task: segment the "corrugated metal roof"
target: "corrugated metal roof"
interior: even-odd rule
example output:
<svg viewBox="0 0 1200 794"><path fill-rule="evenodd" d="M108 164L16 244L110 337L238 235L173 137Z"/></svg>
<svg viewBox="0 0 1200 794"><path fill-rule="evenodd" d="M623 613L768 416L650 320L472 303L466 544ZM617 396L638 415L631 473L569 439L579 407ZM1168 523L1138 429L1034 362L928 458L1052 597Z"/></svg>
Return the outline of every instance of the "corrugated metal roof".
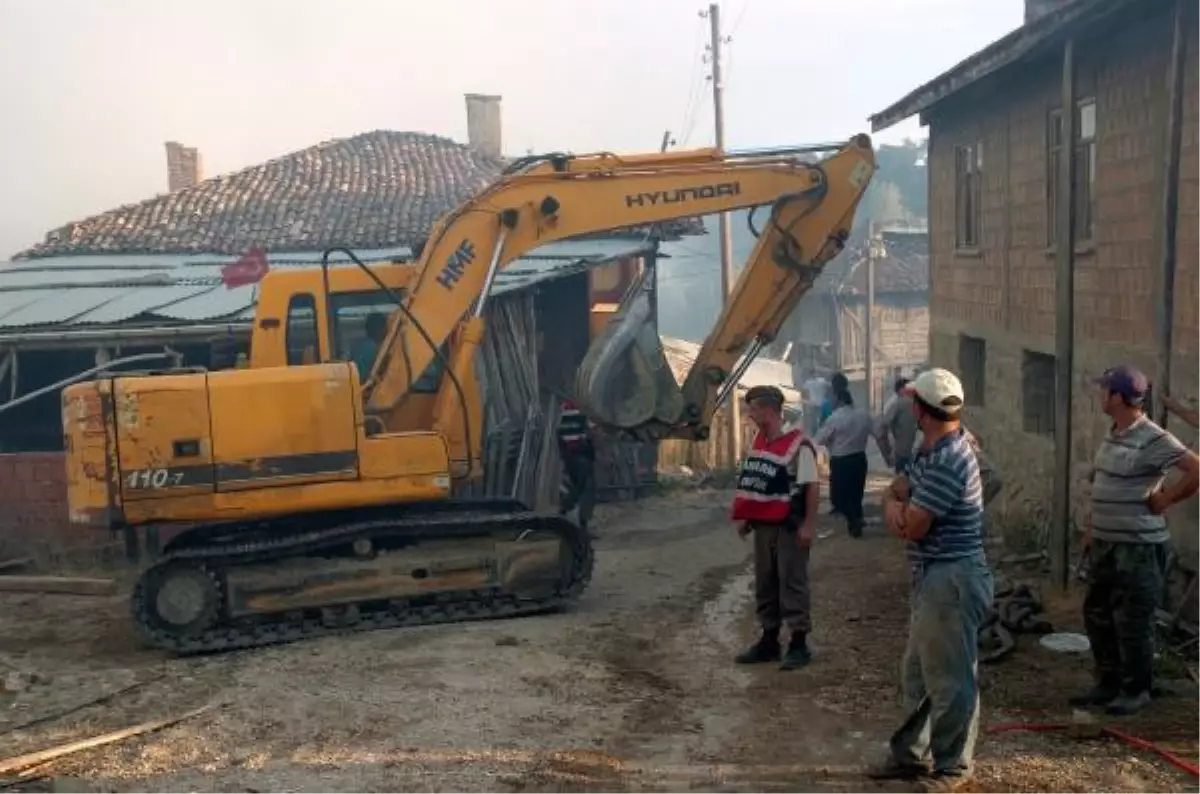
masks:
<svg viewBox="0 0 1200 794"><path fill-rule="evenodd" d="M797 392L791 365L786 362L759 356L749 366L738 382L739 389L745 390L754 386L765 385L780 387L789 399L793 399ZM693 366L701 348L700 344L672 337L662 337L662 344L668 363L677 379L682 382Z"/></svg>
<svg viewBox="0 0 1200 794"><path fill-rule="evenodd" d="M252 318L257 295L256 285L227 290L220 282L220 269L232 261L232 257L215 255L151 254L62 256L0 264L0 329L23 329L38 326L115 325L140 317L150 317L176 323ZM644 239L600 239L553 242L528 253L496 276L492 291L493 295L519 290L549 279L563 277L616 258L638 254L650 248ZM267 256L272 268L311 267L321 262L321 252L278 252ZM411 256L408 247L355 251L360 260L370 263ZM349 258L337 253L330 258L333 263L349 264Z"/></svg>
<svg viewBox="0 0 1200 794"><path fill-rule="evenodd" d="M19 294L34 299L0 317L0 325L7 327L24 327L36 325L58 325L71 322L75 318L109 302L120 296L122 290L106 287L82 286L68 289L22 290Z"/></svg>
<svg viewBox="0 0 1200 794"><path fill-rule="evenodd" d="M212 286L179 286L132 289L118 288L119 295L112 300L74 319L74 324L111 324L120 322L154 310L171 306L177 302L211 290ZM0 318L0 326L4 322Z"/></svg>

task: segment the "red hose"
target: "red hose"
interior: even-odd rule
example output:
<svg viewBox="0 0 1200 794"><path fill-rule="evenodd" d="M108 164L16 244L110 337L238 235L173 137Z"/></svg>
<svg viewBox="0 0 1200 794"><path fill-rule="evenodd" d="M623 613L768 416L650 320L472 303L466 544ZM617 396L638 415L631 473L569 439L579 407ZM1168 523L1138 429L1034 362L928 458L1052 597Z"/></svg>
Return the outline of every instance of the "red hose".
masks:
<svg viewBox="0 0 1200 794"><path fill-rule="evenodd" d="M1200 777L1200 767L1187 761L1147 740L1128 734L1118 729L1106 726L1099 729L1099 735L1114 738L1136 748L1148 751L1156 754L1169 763L1195 777ZM1049 732L1067 730L1073 726L1060 723L1001 723L989 727L986 732L992 734L1022 731L1035 732Z"/></svg>
<svg viewBox="0 0 1200 794"><path fill-rule="evenodd" d="M1105 727L1102 732L1107 735L1117 739L1135 747L1155 753L1171 764L1187 772L1195 777L1200 777L1200 767L1187 761L1164 749L1146 740L1131 735L1112 727Z"/></svg>

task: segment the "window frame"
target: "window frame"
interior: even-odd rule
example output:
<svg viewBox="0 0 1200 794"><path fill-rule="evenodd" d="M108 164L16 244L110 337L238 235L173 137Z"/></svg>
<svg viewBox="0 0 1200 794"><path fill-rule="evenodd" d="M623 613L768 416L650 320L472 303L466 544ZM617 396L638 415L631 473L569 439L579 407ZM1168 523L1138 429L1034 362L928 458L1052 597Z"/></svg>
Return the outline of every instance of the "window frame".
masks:
<svg viewBox="0 0 1200 794"><path fill-rule="evenodd" d="M304 366L302 347L298 360L293 360L293 343L295 330L293 325L294 311L298 304L307 302L311 312L311 333L316 363L322 360L318 310L315 295L310 292L294 293L289 298L285 314L284 333L285 360L288 366Z"/></svg>
<svg viewBox="0 0 1200 794"><path fill-rule="evenodd" d="M986 382L987 338L965 334L959 334L958 366L962 377L965 395L965 404L969 406L985 407ZM978 356L972 357L972 352L978 352ZM977 351L969 349L977 346Z"/></svg>
<svg viewBox="0 0 1200 794"><path fill-rule="evenodd" d="M1053 437L1056 431L1057 377L1057 363L1056 356L1038 351L1025 349L1022 356L1021 380L1021 402L1022 428L1024 432L1045 437ZM1046 374L1035 370L1046 365L1049 369L1050 388L1045 388L1045 384L1036 382L1042 380L1031 376ZM1033 399L1046 400L1046 405L1039 406L1039 410L1031 412Z"/></svg>
<svg viewBox="0 0 1200 794"><path fill-rule="evenodd" d="M968 143L956 145L954 151L954 235L956 251L975 252L981 248L982 202L982 177L984 165L984 142L979 138Z"/></svg>
<svg viewBox="0 0 1200 794"><path fill-rule="evenodd" d="M334 292L329 294L329 309L332 319L331 327L332 335L330 342L333 360L353 361L348 348L346 352L346 358L342 357L341 341L343 336L341 318L345 309L364 307L388 307L387 314L396 311L396 305L391 294L381 289ZM431 395L439 392L444 375L449 354L450 340L448 339L441 345L441 355L435 355L426 371L412 381L410 393ZM406 294L406 289L397 289L392 292L403 300ZM374 301L360 300L377 296L380 300Z"/></svg>
<svg viewBox="0 0 1200 794"><path fill-rule="evenodd" d="M1095 97L1087 96L1075 100L1075 139L1071 151L1075 161L1074 180L1075 208L1074 241L1077 246L1094 243L1095 225L1095 191L1097 164L1097 139L1098 109ZM1058 171L1064 145L1062 138L1062 107L1056 106L1048 110L1046 118L1046 244L1052 251L1057 245L1057 219ZM1085 108L1091 108L1091 129L1089 135L1084 136L1083 121Z"/></svg>

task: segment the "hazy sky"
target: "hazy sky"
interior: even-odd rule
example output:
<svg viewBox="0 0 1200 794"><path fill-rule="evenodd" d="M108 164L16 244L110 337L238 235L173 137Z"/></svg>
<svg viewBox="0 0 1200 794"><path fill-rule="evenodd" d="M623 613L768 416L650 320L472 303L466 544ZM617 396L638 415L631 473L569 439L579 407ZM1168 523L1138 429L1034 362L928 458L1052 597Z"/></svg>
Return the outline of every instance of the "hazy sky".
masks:
<svg viewBox="0 0 1200 794"><path fill-rule="evenodd" d="M709 23L698 16L703 0L352 0L0 0L0 259L34 243L55 226L166 191L165 140L199 147L207 176L225 173L325 140L379 128L430 132L467 140L463 92L501 93L505 150L654 150L668 128L682 145L712 142L712 108L701 57ZM727 46L727 136L729 147L827 141L868 130L866 117L1021 23L1023 0L724 0L722 10ZM883 142L922 134L914 120L876 137ZM701 100L689 115L689 97Z"/></svg>

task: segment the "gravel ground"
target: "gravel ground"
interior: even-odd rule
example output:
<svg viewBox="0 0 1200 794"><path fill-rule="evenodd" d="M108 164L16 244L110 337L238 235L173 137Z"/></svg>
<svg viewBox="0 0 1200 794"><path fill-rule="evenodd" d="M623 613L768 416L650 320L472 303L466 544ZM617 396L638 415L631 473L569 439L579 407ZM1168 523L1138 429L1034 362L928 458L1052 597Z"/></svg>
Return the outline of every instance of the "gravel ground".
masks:
<svg viewBox="0 0 1200 794"><path fill-rule="evenodd" d="M0 596L0 670L20 692L0 692L0 755L11 756L215 703L214 710L156 733L71 756L38 769L10 790L177 791L368 791L879 790L861 777L862 766L880 757L889 730L898 723L897 670L906 627L906 578L901 549L875 526L856 542L834 521L825 519L812 560L816 660L808 669L792 673L735 667L729 659L753 634L748 545L738 540L724 517L728 493L686 490L632 504L604 506L599 510L596 577L579 605L565 613L503 621L368 633L202 658L176 659L138 648L127 622L125 599ZM980 791L1178 791L1196 782L1146 753L1109 741L1082 742L1063 736L1008 734L984 739L980 749ZM1087 660L1052 654L1023 637L1016 655L984 671L985 725L1016 719L1069 720L1061 695L1087 683ZM1188 683L1148 716L1129 721L1128 730L1196 760L1196 692ZM1077 603L1051 603L1056 626L1078 630ZM57 717L66 709L118 690L112 700Z"/></svg>

